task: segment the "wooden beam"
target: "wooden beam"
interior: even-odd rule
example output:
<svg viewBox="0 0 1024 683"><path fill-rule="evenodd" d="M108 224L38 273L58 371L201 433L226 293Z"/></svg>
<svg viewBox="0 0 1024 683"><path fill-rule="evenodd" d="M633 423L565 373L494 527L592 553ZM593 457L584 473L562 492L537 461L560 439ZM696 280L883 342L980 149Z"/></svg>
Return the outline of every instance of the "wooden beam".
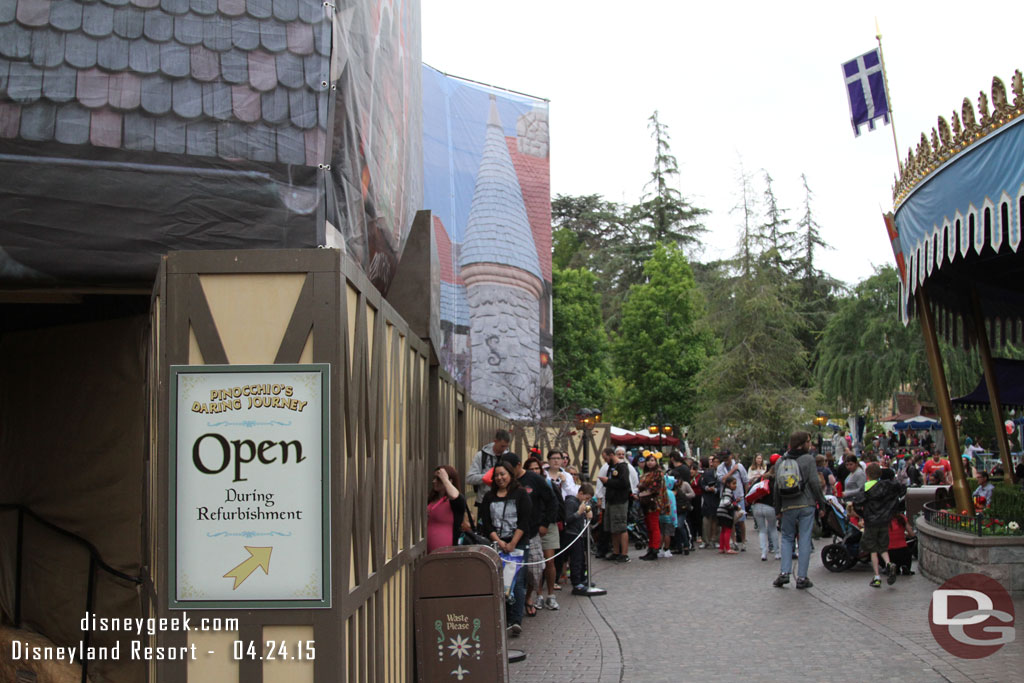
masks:
<svg viewBox="0 0 1024 683"><path fill-rule="evenodd" d="M959 441L949 393L934 325L934 318L923 285L919 285L915 293L918 316L921 324L927 359L931 373L932 381L945 436L947 454L953 453L949 460L952 469L954 498L958 510L974 511L959 450Z"/></svg>
<svg viewBox="0 0 1024 683"><path fill-rule="evenodd" d="M995 430L999 453L1004 469L1005 475L1015 481L1013 468L1007 436L1004 427L1004 418L999 398L998 383L979 298L976 287L971 286L971 297L972 313L976 337L989 397L990 408Z"/></svg>

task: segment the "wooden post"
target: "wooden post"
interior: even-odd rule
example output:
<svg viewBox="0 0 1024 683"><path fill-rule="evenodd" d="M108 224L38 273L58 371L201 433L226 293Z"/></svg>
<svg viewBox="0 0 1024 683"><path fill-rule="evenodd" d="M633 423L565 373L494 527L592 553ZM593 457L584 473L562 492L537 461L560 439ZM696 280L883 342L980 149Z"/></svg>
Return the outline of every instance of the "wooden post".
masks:
<svg viewBox="0 0 1024 683"><path fill-rule="evenodd" d="M971 300L975 331L989 397L991 412L994 424L998 448L1006 476L1013 480L1014 476L1008 441L1004 428L1004 421L1002 409L999 399L998 384L981 308L980 300L976 288L971 287Z"/></svg>
<svg viewBox="0 0 1024 683"><path fill-rule="evenodd" d="M924 339L926 353L946 442L947 455L954 454L949 459L952 471L954 499L958 510L973 513L974 508L968 488L959 449L959 440L935 329L933 315L923 285L918 285L916 292L916 302Z"/></svg>

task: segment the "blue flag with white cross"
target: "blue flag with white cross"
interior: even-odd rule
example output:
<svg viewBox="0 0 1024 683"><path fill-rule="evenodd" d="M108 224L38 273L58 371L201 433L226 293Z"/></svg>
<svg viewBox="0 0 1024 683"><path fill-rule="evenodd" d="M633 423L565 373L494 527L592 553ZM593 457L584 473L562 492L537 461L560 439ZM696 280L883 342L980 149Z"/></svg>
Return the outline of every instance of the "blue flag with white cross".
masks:
<svg viewBox="0 0 1024 683"><path fill-rule="evenodd" d="M869 130L875 129L875 119L882 118L885 124L889 124L889 106L881 61L880 50L877 48L843 64L842 67L850 105L852 125L856 136L860 136L860 126L867 122Z"/></svg>

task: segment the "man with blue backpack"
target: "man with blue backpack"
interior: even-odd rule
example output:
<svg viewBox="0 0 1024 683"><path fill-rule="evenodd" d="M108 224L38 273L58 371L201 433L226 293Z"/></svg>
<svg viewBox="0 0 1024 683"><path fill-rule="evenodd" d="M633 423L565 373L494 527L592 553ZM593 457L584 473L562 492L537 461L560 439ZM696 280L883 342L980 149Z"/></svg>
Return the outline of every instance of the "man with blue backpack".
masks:
<svg viewBox="0 0 1024 683"><path fill-rule="evenodd" d="M776 464L773 497L776 514L781 517L781 572L772 585L782 588L789 583L792 568L794 541L799 536L799 552L796 585L798 589L810 588L813 584L807 577L810 560L811 536L815 515L816 503L823 511L827 504L822 491L814 457L811 453L811 434L805 431L796 431L789 438L789 450Z"/></svg>

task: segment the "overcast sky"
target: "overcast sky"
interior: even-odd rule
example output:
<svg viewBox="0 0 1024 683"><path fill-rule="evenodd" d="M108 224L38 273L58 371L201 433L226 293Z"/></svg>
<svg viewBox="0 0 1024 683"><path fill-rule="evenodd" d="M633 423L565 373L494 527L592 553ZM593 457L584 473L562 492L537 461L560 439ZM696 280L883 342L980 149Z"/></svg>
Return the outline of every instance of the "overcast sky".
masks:
<svg viewBox="0 0 1024 683"><path fill-rule="evenodd" d="M891 127L882 125L854 137L840 64L873 49L878 17L901 159L942 114L948 120L967 95L976 103L979 90L990 91L992 76L1000 76L1009 91L1013 70L1024 67L1023 2L763 2L699 3L687 1L638 0L628 3L599 0L422 0L422 60L441 71L550 99L551 194L601 194L612 201L633 202L639 198L652 168L654 149L646 121L655 108L670 131L672 150L680 164L679 188L692 203L710 210L704 260L728 256L735 250L739 166L755 174L758 194L763 190L763 168L773 176L776 195L795 222L802 214L801 172L806 174L814 196L812 205L824 237L834 249L822 255L820 266L846 283L857 282L893 259L880 213L893 209L891 190L897 165Z"/></svg>

